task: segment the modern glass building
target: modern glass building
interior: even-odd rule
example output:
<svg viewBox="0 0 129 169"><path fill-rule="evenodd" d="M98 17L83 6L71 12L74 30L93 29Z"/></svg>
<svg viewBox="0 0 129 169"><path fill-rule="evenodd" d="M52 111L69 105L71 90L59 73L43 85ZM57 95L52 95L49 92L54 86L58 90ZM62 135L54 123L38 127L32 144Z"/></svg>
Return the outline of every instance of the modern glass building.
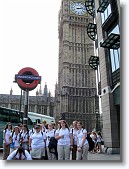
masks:
<svg viewBox="0 0 129 169"><path fill-rule="evenodd" d="M86 8L89 13L93 18L93 22L89 24L87 29L87 33L90 39L94 40L94 56L90 56L89 63L92 68L96 70L97 74L98 92L99 97L100 95L101 101L102 114L103 120L102 118L103 124L103 134L105 150L108 153L120 153L120 4L119 0L86 0L85 3Z"/></svg>

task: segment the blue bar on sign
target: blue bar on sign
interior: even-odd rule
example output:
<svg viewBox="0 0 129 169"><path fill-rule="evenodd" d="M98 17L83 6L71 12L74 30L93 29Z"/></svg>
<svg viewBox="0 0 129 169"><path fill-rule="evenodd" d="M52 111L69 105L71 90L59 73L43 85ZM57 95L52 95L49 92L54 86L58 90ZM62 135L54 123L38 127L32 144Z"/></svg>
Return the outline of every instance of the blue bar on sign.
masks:
<svg viewBox="0 0 129 169"><path fill-rule="evenodd" d="M19 79L28 80L41 80L41 76L27 75L15 75L15 79Z"/></svg>

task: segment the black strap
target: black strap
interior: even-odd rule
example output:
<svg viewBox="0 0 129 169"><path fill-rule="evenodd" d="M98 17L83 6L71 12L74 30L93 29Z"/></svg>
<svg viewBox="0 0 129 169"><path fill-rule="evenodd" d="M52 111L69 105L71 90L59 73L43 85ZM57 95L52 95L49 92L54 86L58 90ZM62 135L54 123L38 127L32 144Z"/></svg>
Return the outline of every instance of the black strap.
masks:
<svg viewBox="0 0 129 169"><path fill-rule="evenodd" d="M26 159L25 151L23 148L23 154L25 157ZM13 158L18 154L18 150L17 149L16 153Z"/></svg>

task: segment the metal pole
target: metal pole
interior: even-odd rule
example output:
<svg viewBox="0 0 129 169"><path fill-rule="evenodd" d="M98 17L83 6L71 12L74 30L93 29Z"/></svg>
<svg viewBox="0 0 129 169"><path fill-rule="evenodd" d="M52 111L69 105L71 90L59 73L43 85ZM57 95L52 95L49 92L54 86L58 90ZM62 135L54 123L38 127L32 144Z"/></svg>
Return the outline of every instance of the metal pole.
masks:
<svg viewBox="0 0 129 169"><path fill-rule="evenodd" d="M29 90L27 89L26 88L25 95L24 108L24 115L23 124L27 124L28 122L28 100Z"/></svg>
<svg viewBox="0 0 129 169"><path fill-rule="evenodd" d="M19 113L21 112L22 99L22 89L21 89L20 102Z"/></svg>
<svg viewBox="0 0 129 169"><path fill-rule="evenodd" d="M22 99L22 88L21 90L20 100L19 113L19 118L20 116L19 122L22 116L21 113L21 111Z"/></svg>

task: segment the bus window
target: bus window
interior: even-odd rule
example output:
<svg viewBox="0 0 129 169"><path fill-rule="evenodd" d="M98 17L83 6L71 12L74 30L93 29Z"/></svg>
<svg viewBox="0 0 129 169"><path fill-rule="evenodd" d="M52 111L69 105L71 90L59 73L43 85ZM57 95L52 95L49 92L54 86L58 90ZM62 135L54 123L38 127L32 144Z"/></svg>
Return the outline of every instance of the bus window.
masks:
<svg viewBox="0 0 129 169"><path fill-rule="evenodd" d="M33 124L32 120L28 117L28 125L33 125Z"/></svg>
<svg viewBox="0 0 129 169"><path fill-rule="evenodd" d="M20 123L23 123L23 114L24 113L20 112L19 119Z"/></svg>
<svg viewBox="0 0 129 169"><path fill-rule="evenodd" d="M0 121L9 122L10 121L9 118L9 111L5 109L1 109L0 114Z"/></svg>
<svg viewBox="0 0 129 169"><path fill-rule="evenodd" d="M36 119L35 122L37 123L41 123L40 119Z"/></svg>
<svg viewBox="0 0 129 169"><path fill-rule="evenodd" d="M13 123L19 123L19 113L16 111L12 111L14 110L10 111L10 121Z"/></svg>

